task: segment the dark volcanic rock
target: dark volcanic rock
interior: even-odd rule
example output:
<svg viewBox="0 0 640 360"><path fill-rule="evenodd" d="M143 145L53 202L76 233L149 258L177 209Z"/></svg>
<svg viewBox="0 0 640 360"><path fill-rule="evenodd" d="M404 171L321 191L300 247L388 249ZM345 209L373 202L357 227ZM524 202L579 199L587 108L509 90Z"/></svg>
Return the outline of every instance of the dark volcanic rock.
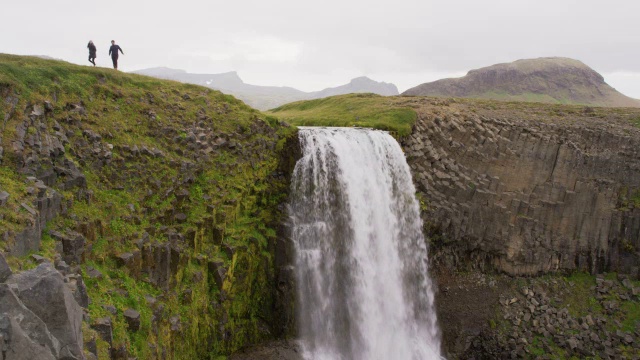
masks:
<svg viewBox="0 0 640 360"><path fill-rule="evenodd" d="M126 309L123 314L128 326L129 330L133 331L135 332L139 330L140 326L140 313L137 311L133 309Z"/></svg>
<svg viewBox="0 0 640 360"><path fill-rule="evenodd" d="M624 205L623 199L640 190L640 131L636 128L620 124L615 127L607 120L585 118L581 115L552 122L539 121L533 115L499 112L461 104L444 111L440 107L430 114L428 107L420 115L413 132L403 143L414 181L427 206L425 216L430 236L434 238L430 255L436 263L443 262L449 267L462 266L477 269L494 269L514 275L532 275L555 271L579 269L592 272L615 271L630 274L640 274L640 258L634 249L640 248L640 208Z"/></svg>
<svg viewBox="0 0 640 360"><path fill-rule="evenodd" d="M112 318L106 317L95 320L97 321L91 325L91 328L95 330L101 338L103 340L109 344L109 347L111 347L113 343L113 335L112 331L113 331L111 319Z"/></svg>
<svg viewBox="0 0 640 360"><path fill-rule="evenodd" d="M38 316L28 309L9 286L5 284L0 284L0 324L0 337L4 340L4 344L0 341L0 347L10 349L13 357L6 358L25 359L39 359L38 357L26 358L20 357L23 350L26 354L31 354L35 344L40 348L48 349L48 352L38 352L38 354L44 358L56 358L60 351L61 346L59 340L52 335L46 325Z"/></svg>
<svg viewBox="0 0 640 360"><path fill-rule="evenodd" d="M65 355L71 358L83 359L81 326L82 316L82 310L67 287L60 273L56 271L50 263L43 263L35 269L18 274L14 274L7 280L7 284L15 287L15 292L24 305L44 322L49 330L63 345L61 356Z"/></svg>
<svg viewBox="0 0 640 360"><path fill-rule="evenodd" d="M18 322L18 318L9 316L6 314L0 314L0 359L5 360L55 360L56 358L50 348L36 341L30 337L28 332L24 330Z"/></svg>
<svg viewBox="0 0 640 360"><path fill-rule="evenodd" d="M222 289L223 283L226 275L226 271L227 271L224 267L224 262L220 261L210 261L208 264L208 273L210 277L212 277L215 283L218 287L218 289Z"/></svg>
<svg viewBox="0 0 640 360"><path fill-rule="evenodd" d="M0 283L3 283L8 277L12 275L12 272L4 257L4 256L0 251Z"/></svg>
<svg viewBox="0 0 640 360"><path fill-rule="evenodd" d="M62 242L63 248L63 258L66 263L73 265L78 264L82 261L84 250L84 246L86 241L83 235L79 233L72 231L67 232L66 234L62 234L53 230L50 234L53 238Z"/></svg>

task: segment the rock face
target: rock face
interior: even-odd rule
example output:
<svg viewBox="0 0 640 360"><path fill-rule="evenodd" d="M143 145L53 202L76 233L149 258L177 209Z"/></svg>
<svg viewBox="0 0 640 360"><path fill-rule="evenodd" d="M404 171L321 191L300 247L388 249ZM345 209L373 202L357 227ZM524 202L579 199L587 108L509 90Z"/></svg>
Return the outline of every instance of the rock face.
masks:
<svg viewBox="0 0 640 360"><path fill-rule="evenodd" d="M446 267L462 267L486 270L497 270L513 275L532 275L563 270L612 271L638 275L640 262L640 195L640 130L632 125L585 115L548 116L546 121L536 120L534 114L502 112L454 103L446 109L422 108L413 134L404 141L404 147L426 209L425 222L431 236L432 260Z"/></svg>
<svg viewBox="0 0 640 360"><path fill-rule="evenodd" d="M521 60L504 64L498 64L483 68L469 71L467 75L461 78L451 79L445 79L423 84L405 91L402 95L423 96L484 98L489 99L563 103L588 104L602 106L629 107L640 107L640 100L633 99L623 95L605 83L604 78L598 73L581 62L576 60L565 58L539 58Z"/></svg>
<svg viewBox="0 0 640 360"><path fill-rule="evenodd" d="M81 321L83 312L65 283L61 274L54 269L51 264L44 262L35 269L12 275L4 284L0 284L0 344L3 349L3 360L16 359L84 359L82 341Z"/></svg>

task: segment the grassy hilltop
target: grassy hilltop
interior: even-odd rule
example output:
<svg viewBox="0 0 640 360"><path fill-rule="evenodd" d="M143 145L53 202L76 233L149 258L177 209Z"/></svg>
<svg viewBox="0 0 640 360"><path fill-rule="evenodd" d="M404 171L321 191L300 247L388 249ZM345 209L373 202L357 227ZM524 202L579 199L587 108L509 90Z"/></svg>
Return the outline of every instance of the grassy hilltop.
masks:
<svg viewBox="0 0 640 360"><path fill-rule="evenodd" d="M405 136L411 134L412 126L416 119L416 112L409 107L401 105L396 97L387 97L368 93L366 94L352 94L335 96L321 99L295 102L270 110L269 113L295 125L306 126L346 126L369 127L389 131L400 136Z"/></svg>
<svg viewBox="0 0 640 360"><path fill-rule="evenodd" d="M182 359L211 358L230 353L247 344L274 337L276 320L273 282L275 245L288 185L283 168L292 162L289 140L296 140L295 129L265 116L235 98L207 88L117 72L110 69L77 66L65 62L0 54L0 163L0 192L9 194L5 206L0 207L0 249L5 251L14 272L35 267L33 252L55 262L68 255L59 240L81 234L85 245L70 269L82 273L90 300L84 334L86 342L97 341L98 359L109 359L109 353L129 354L140 359L159 357ZM60 199L59 215L48 221L42 231L42 242L36 251L16 255L15 247L22 230L34 227L38 217L27 209L41 198ZM113 325L113 349L91 329L97 320L109 317ZM131 308L142 314L138 331L128 326L122 312ZM32 176L45 182L45 191L35 191Z"/></svg>

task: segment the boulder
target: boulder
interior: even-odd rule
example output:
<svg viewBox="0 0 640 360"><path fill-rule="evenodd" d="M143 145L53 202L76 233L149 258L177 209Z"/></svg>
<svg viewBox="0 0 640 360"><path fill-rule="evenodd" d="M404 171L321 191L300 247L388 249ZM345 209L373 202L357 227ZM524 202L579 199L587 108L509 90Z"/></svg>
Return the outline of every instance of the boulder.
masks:
<svg viewBox="0 0 640 360"><path fill-rule="evenodd" d="M133 309L126 309L123 314L125 319L127 323L129 330L136 332L139 330L140 326L140 313L137 311Z"/></svg>
<svg viewBox="0 0 640 360"><path fill-rule="evenodd" d="M103 274L98 270L92 267L87 267L87 276L92 279L101 279L103 276Z"/></svg>
<svg viewBox="0 0 640 360"><path fill-rule="evenodd" d="M24 304L7 284L0 284L0 318L0 322L4 322L4 328L0 327L0 332L2 335L4 343L0 342L0 346L4 348L21 349L25 349L25 343L33 342L41 347L47 348L53 358L57 357L61 346L59 340L51 334L46 324ZM15 359L23 359L17 355L13 355ZM5 355L5 359L13 358ZM18 343L13 345L14 340ZM31 359L39 359L35 357Z"/></svg>
<svg viewBox="0 0 640 360"><path fill-rule="evenodd" d="M81 323L83 314L82 309L64 282L62 275L49 263L42 263L37 268L18 274L14 274L7 280L7 284L14 287L14 291L23 304L45 323L51 334L57 338L64 346L61 350L61 357L67 356L72 359L84 359L82 348L83 348Z"/></svg>
<svg viewBox="0 0 640 360"><path fill-rule="evenodd" d="M17 318L10 317L6 314L0 314L0 359L5 360L55 360L56 358L49 347L40 344L35 341L22 329L18 323Z"/></svg>
<svg viewBox="0 0 640 360"><path fill-rule="evenodd" d="M103 340L108 343L111 349L113 342L112 323L110 317L106 317L104 318L97 319L95 323L91 325L91 328L95 330L101 338Z"/></svg>
<svg viewBox="0 0 640 360"><path fill-rule="evenodd" d="M116 256L116 262L117 262L119 266L126 266L132 261L134 256L132 253L127 252Z"/></svg>
<svg viewBox="0 0 640 360"><path fill-rule="evenodd" d="M83 255L84 251L85 239L83 235L74 231L70 231L65 234L55 231L53 231L49 234L55 239L62 242L63 248L63 260L67 263L72 265L75 264L79 264L82 260Z"/></svg>

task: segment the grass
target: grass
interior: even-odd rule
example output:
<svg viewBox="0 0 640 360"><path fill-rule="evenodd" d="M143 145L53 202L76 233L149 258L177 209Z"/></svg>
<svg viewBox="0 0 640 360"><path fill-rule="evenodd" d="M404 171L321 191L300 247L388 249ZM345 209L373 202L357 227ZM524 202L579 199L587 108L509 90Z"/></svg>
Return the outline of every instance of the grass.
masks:
<svg viewBox="0 0 640 360"><path fill-rule="evenodd" d="M17 127L27 123L26 136L36 140L56 136L54 127L61 127L68 138L64 154L52 160L49 155L37 159L42 166L59 166L64 161L72 161L87 179L87 189L62 189L59 183L51 186L64 196L67 213L47 223L48 229L64 232L71 230L82 232L86 238L85 262L80 264L85 274L89 265L105 275L100 279L85 278L92 303L89 309L90 319L112 316L115 345L124 345L131 355L140 358L154 358L149 343L172 359L217 358L264 338L257 325L272 318L273 291L269 277L274 274L270 245L275 241L276 229L282 215L277 207L286 199L288 188L284 177L276 176L282 157L291 156L286 146L288 139L295 139L296 128L281 125L278 119L266 116L232 97L207 88L103 69L29 57L0 54L0 97L19 99L15 109L6 101L0 101L2 118L0 141L5 150L0 169L0 189L10 193L8 204L0 209L0 229L16 233L35 220L19 204L32 204L35 198L28 191L27 173L17 171L23 162L12 149L11 143L20 139ZM188 241L172 244L180 251L179 263L171 265L171 281L168 289L155 285L140 268L119 266L114 258L122 253L139 251L136 241L149 231L151 244L167 243L169 230L184 236ZM231 140L237 144L236 148L223 147L205 156L187 142L188 134L195 131ZM224 281L228 296L222 298L218 285L209 281L207 261L223 258L228 274ZM138 333L128 330L121 313L129 307L141 312L142 325ZM212 242L211 230L213 226L223 229L223 244L235 245L239 249L231 258L223 251L222 244ZM44 117L33 120L28 117L31 106L52 103L52 109ZM39 254L53 260L56 242L45 234ZM28 255L20 258L8 257L8 262L14 270L36 266ZM154 296L164 309L155 322L151 321L153 309L145 299L146 294ZM134 156L128 149L160 149L162 156L140 153ZM180 333L172 332L169 317L182 318ZM102 138L94 143L86 135L87 131L97 134ZM113 316L104 309L106 305L115 306L119 312ZM173 218L176 213L185 213L186 220L179 222ZM100 157L107 149L112 155L108 161ZM189 196L179 201L177 194L183 190ZM100 354L104 355L104 344L99 342ZM151 257L145 266L156 266ZM188 299L182 295L187 290L192 291ZM0 247L11 247L0 239ZM80 105L82 112L73 109Z"/></svg>
<svg viewBox="0 0 640 360"><path fill-rule="evenodd" d="M566 304L571 315L578 318L590 314L602 312L602 307L594 297L594 293L590 288L596 285L595 277L586 273L575 273L566 278L567 281L574 284L571 291L564 300L565 305Z"/></svg>
<svg viewBox="0 0 640 360"><path fill-rule="evenodd" d="M30 218L28 213L20 203L32 204L35 197L27 193L28 183L24 181L24 178L9 168L0 167L0 192L4 191L8 193L9 197L5 205L0 207L0 229L4 229L4 231L14 231L18 230L23 226L30 222Z"/></svg>
<svg viewBox="0 0 640 360"><path fill-rule="evenodd" d="M390 131L392 133L401 137L409 135L417 117L416 112L408 107L396 105L395 100L374 94L350 94L314 100L295 102L270 110L269 113L295 125L308 126L366 127Z"/></svg>

